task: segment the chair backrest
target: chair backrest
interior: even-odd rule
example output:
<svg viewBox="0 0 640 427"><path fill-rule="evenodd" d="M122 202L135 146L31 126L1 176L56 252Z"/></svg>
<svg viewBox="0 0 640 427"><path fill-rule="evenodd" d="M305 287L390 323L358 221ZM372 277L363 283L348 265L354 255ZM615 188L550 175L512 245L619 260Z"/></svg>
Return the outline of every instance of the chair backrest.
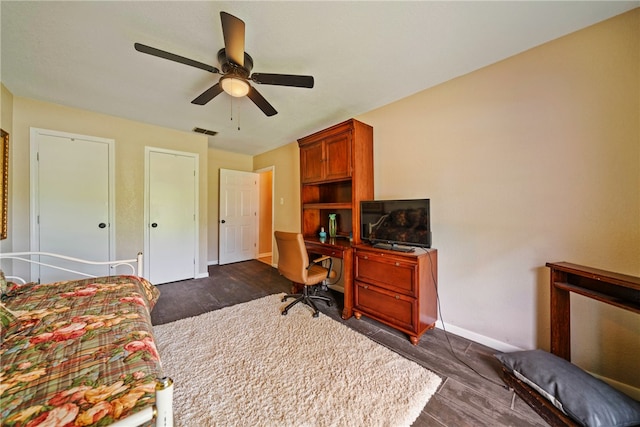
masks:
<svg viewBox="0 0 640 427"><path fill-rule="evenodd" d="M285 277L295 283L305 283L307 279L307 268L309 265L309 260L302 234L289 232L275 231L274 235L276 239L279 254L278 261L278 271Z"/></svg>

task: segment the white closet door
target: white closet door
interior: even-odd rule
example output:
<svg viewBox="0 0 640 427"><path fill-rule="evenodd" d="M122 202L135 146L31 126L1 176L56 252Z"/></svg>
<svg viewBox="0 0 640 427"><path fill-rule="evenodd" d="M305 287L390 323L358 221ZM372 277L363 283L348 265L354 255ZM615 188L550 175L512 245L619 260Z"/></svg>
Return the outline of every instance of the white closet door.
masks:
<svg viewBox="0 0 640 427"><path fill-rule="evenodd" d="M112 258L110 229L113 224L110 202L110 152L114 141L43 130L32 130L32 148L35 148L32 174L33 209L32 216L34 235L32 241L32 250L55 253L95 261L107 261ZM54 270L47 267L40 267L38 273L41 283L74 278L67 273ZM73 263L64 262L65 267L96 275L108 275L109 269L105 266L79 266ZM40 262L51 261L44 258Z"/></svg>
<svg viewBox="0 0 640 427"><path fill-rule="evenodd" d="M188 153L180 154L176 152L148 150L148 221L147 225L148 235L148 277L152 283L158 284L194 278L196 269L197 233L196 219L197 203L197 175L196 171L197 159L195 154Z"/></svg>

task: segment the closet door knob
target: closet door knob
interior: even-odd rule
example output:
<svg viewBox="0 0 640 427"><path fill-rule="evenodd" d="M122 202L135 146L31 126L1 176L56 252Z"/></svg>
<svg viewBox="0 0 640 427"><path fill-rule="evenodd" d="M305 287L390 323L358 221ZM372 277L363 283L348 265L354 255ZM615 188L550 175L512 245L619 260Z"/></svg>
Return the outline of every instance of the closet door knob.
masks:
<svg viewBox="0 0 640 427"><path fill-rule="evenodd" d="M105 223L101 223L97 226L102 229L106 227L106 224Z"/></svg>
<svg viewBox="0 0 640 427"><path fill-rule="evenodd" d="M158 224L154 222L154 223L151 224L152 229L153 228L157 228Z"/></svg>

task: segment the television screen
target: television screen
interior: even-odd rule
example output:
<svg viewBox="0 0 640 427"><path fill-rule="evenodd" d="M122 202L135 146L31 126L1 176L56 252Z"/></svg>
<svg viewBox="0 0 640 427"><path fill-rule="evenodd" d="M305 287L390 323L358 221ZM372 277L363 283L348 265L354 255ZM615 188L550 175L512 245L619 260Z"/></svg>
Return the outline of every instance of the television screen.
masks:
<svg viewBox="0 0 640 427"><path fill-rule="evenodd" d="M361 201L360 208L361 222L361 240L374 244L382 244L384 248L402 250L403 246L415 246L431 248L430 213L430 199L412 199L410 200L387 200Z"/></svg>

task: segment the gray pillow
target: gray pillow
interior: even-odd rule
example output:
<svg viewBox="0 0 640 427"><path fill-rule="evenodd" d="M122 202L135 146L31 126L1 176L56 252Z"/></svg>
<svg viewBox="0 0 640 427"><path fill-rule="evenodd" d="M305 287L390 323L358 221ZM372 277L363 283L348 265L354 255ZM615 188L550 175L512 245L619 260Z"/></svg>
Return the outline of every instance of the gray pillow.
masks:
<svg viewBox="0 0 640 427"><path fill-rule="evenodd" d="M519 379L529 385L544 396L563 412L584 426L597 426L618 427L635 426L640 425L640 402L620 392L571 363L557 356L542 350L530 350L510 353L495 354L496 358Z"/></svg>

